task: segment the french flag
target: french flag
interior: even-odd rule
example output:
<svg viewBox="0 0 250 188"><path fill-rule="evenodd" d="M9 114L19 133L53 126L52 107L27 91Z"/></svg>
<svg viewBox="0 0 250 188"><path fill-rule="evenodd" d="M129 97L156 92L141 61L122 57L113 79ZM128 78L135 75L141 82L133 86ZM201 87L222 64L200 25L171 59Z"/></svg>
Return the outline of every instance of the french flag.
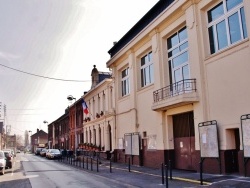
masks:
<svg viewBox="0 0 250 188"><path fill-rule="evenodd" d="M88 107L85 101L83 100L82 104L83 110L86 115L89 113L88 108Z"/></svg>

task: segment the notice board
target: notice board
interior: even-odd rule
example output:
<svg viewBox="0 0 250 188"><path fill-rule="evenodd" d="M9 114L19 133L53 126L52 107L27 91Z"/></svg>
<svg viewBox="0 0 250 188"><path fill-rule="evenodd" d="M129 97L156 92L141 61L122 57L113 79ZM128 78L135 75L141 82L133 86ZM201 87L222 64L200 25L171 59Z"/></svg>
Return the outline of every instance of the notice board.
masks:
<svg viewBox="0 0 250 188"><path fill-rule="evenodd" d="M139 133L128 133L124 135L125 147L125 154L128 155L139 155L140 145L140 140Z"/></svg>
<svg viewBox="0 0 250 188"><path fill-rule="evenodd" d="M243 148L244 157L249 158L250 156L250 114L245 115L241 116L241 122L242 132Z"/></svg>
<svg viewBox="0 0 250 188"><path fill-rule="evenodd" d="M214 119L213 121L210 121L199 123L199 133L201 157L204 158L210 157L213 158L219 158L219 153L218 136L217 127L217 123Z"/></svg>

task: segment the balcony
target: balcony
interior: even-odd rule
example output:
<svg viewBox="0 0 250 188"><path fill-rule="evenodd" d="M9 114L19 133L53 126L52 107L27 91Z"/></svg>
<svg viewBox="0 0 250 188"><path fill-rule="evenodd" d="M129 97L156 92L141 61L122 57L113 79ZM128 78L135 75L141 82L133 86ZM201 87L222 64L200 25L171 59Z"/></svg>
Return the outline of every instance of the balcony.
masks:
<svg viewBox="0 0 250 188"><path fill-rule="evenodd" d="M157 90L153 92L153 94L154 102L152 106L152 110L157 111L161 110L165 110L179 106L181 106L199 101L199 98L197 93L196 84L196 79L186 79L175 83L163 88Z"/></svg>

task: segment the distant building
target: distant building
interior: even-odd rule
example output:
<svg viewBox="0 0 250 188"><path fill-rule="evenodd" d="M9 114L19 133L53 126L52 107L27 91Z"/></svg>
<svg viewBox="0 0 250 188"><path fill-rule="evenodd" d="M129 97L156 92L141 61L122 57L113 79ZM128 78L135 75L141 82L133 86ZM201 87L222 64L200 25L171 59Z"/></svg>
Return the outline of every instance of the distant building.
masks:
<svg viewBox="0 0 250 188"><path fill-rule="evenodd" d="M97 150L102 151L103 157L110 158L110 152L116 148L115 141L115 128L116 130L115 121L115 109L114 96L113 81L111 77L111 72L101 72L97 71L96 67L94 65L91 76L92 76L92 84L91 89L82 96L88 108L88 113L84 113L83 126L83 141L79 147L85 148L89 146ZM98 80L94 79L98 76Z"/></svg>
<svg viewBox="0 0 250 188"><path fill-rule="evenodd" d="M47 147L48 143L48 134L42 130L37 129L37 132L35 134L31 135L31 151L33 152L35 151L37 147Z"/></svg>
<svg viewBox="0 0 250 188"><path fill-rule="evenodd" d="M0 150L4 148L4 133L3 122L0 122Z"/></svg>

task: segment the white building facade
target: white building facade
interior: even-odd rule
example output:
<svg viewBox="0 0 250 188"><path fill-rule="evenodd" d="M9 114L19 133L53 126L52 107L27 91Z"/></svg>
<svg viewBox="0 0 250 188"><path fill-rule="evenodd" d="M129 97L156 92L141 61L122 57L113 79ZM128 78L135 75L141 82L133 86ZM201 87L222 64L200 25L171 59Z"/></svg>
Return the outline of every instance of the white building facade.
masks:
<svg viewBox="0 0 250 188"><path fill-rule="evenodd" d="M249 37L250 25L250 2L246 0L172 0L166 1L160 0L154 7L109 50L110 58L106 66L112 70L115 114L115 120L109 122L116 127L111 128L112 150L115 150L117 161L126 162L131 158L133 164L155 167L159 167L162 163L171 160L174 168L199 171L199 162L204 159L205 172L218 173L227 173L236 172L243 173L244 165L244 139L242 139L241 116L250 113L250 90L247 86L249 78L250 65L248 61L250 57ZM217 127L211 132L210 127L204 132L203 126L211 125ZM90 106L99 99L88 98ZM209 157L210 150L213 155ZM103 122L102 126L108 125Z"/></svg>

